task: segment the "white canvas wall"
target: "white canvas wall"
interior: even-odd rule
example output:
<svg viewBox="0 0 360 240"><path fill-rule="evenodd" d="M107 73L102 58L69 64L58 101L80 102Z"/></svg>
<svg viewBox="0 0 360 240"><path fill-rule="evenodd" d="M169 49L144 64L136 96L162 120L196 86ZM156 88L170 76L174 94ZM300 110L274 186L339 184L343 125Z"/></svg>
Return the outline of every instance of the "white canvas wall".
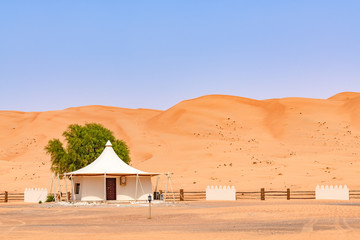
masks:
<svg viewBox="0 0 360 240"><path fill-rule="evenodd" d="M104 197L104 177L100 177L94 176L96 177L74 177L74 190L76 190L76 183L80 183L80 189L79 194L75 194L77 202L78 201L102 201Z"/></svg>
<svg viewBox="0 0 360 240"><path fill-rule="evenodd" d="M120 185L119 181L121 180L118 176L117 180L117 200L135 200L136 186L136 176L132 176L130 177L126 177L126 185ZM148 195L151 194L152 196L152 186L151 177L139 177L140 181L138 182L137 199L140 200L146 200L148 199Z"/></svg>
<svg viewBox="0 0 360 240"><path fill-rule="evenodd" d="M79 194L75 195L77 201L103 201L104 197L104 176L92 176L90 177L74 177L74 188L75 190L76 183L80 183L80 189ZM116 200L123 201L130 201L135 200L136 186L136 176L132 177L126 177L126 185L120 185L120 177L107 176L110 178L116 178ZM138 182L137 199L140 200L147 200L148 195L151 194L152 196L152 188L151 177L139 177L140 181Z"/></svg>

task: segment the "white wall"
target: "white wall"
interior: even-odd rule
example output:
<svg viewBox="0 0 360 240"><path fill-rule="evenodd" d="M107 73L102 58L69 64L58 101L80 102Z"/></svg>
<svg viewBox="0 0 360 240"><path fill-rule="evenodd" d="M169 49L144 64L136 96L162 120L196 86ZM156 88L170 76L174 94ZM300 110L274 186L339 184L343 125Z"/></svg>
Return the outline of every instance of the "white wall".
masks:
<svg viewBox="0 0 360 240"><path fill-rule="evenodd" d="M88 177L74 177L74 191L76 191L76 183L80 183L80 189L79 194L75 194L77 202L78 201L102 201L104 197L104 177L102 176L92 176Z"/></svg>
<svg viewBox="0 0 360 240"><path fill-rule="evenodd" d="M126 177L126 185L120 185L120 178L117 178L117 200L135 200L136 186L136 176L132 176L130 177ZM146 176L142 177L139 176L139 179L137 193L137 199L140 200L147 200L149 194L153 195L152 190L152 186L151 177Z"/></svg>
<svg viewBox="0 0 360 240"><path fill-rule="evenodd" d="M321 184L321 188L318 184L315 191L316 197L316 199L321 199L340 200L349 200L349 190L346 185L343 187L340 185L338 188L337 184L334 188L331 184L330 188L327 184L325 187L322 185Z"/></svg>
<svg viewBox="0 0 360 240"><path fill-rule="evenodd" d="M47 198L48 193L46 187L45 189L41 188L26 188L24 192L24 202L38 203L40 201L45 202Z"/></svg>
<svg viewBox="0 0 360 240"><path fill-rule="evenodd" d="M214 186L216 187L210 186L212 187L207 186L206 191L206 200L236 200L236 190L234 186L233 185L230 189L230 186L226 187L227 186L221 187L223 186Z"/></svg>
<svg viewBox="0 0 360 240"><path fill-rule="evenodd" d="M77 201L103 201L104 197L104 176L79 177L74 177L74 190L76 190L76 183L80 183L80 189L79 194L75 195ZM130 201L135 200L136 184L136 176L126 177L126 185L120 185L120 177L109 176L106 178L116 178L116 200L123 201ZM152 188L151 177L139 177L140 181L138 182L137 199L140 200L147 200L149 194L153 195L152 194Z"/></svg>

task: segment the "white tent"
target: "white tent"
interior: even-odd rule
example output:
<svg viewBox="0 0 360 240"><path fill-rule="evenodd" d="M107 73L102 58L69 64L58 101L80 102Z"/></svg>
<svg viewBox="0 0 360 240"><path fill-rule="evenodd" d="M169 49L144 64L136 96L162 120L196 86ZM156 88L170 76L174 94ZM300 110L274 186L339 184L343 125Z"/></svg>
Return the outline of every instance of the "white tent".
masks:
<svg viewBox="0 0 360 240"><path fill-rule="evenodd" d="M65 174L65 176L70 176L72 181L72 192L73 200L88 201L97 201L116 200L120 201L143 200L147 200L149 194L152 194L152 188L151 177L159 175L158 173L150 173L141 171L130 166L121 160L112 148L112 144L108 141L104 150L100 156L97 159L87 166L78 170Z"/></svg>

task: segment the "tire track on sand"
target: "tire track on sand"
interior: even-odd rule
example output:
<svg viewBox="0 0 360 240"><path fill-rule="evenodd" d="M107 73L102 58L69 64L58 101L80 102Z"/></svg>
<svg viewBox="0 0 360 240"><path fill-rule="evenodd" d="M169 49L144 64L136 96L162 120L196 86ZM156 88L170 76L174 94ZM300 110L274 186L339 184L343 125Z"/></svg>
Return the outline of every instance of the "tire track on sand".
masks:
<svg viewBox="0 0 360 240"><path fill-rule="evenodd" d="M318 220L314 218L310 219L307 223L305 223L302 229L302 232L313 232L313 228L315 224L316 224Z"/></svg>

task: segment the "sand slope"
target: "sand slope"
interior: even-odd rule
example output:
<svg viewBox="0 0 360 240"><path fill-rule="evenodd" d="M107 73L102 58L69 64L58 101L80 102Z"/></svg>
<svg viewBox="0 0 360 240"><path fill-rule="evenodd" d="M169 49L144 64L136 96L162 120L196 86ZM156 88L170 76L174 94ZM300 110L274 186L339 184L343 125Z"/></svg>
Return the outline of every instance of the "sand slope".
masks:
<svg viewBox="0 0 360 240"><path fill-rule="evenodd" d="M50 187L50 157L42 150L50 139L59 137L69 124L92 122L100 123L114 132L116 137L125 140L130 147L133 166L145 171L164 172L172 172L174 189L184 188L188 190L204 190L207 185L235 185L238 190L255 190L261 187L276 189L283 189L289 187L295 190L305 189L310 190L315 188L316 184L347 184L350 189L360 189L360 184L357 178L360 172L360 93L341 93L327 99L290 98L265 100L261 101L233 96L212 95L184 101L165 111L142 109L129 109L101 106L90 106L71 108L59 111L25 113L12 111L0 111L0 190L21 191L26 187Z"/></svg>

